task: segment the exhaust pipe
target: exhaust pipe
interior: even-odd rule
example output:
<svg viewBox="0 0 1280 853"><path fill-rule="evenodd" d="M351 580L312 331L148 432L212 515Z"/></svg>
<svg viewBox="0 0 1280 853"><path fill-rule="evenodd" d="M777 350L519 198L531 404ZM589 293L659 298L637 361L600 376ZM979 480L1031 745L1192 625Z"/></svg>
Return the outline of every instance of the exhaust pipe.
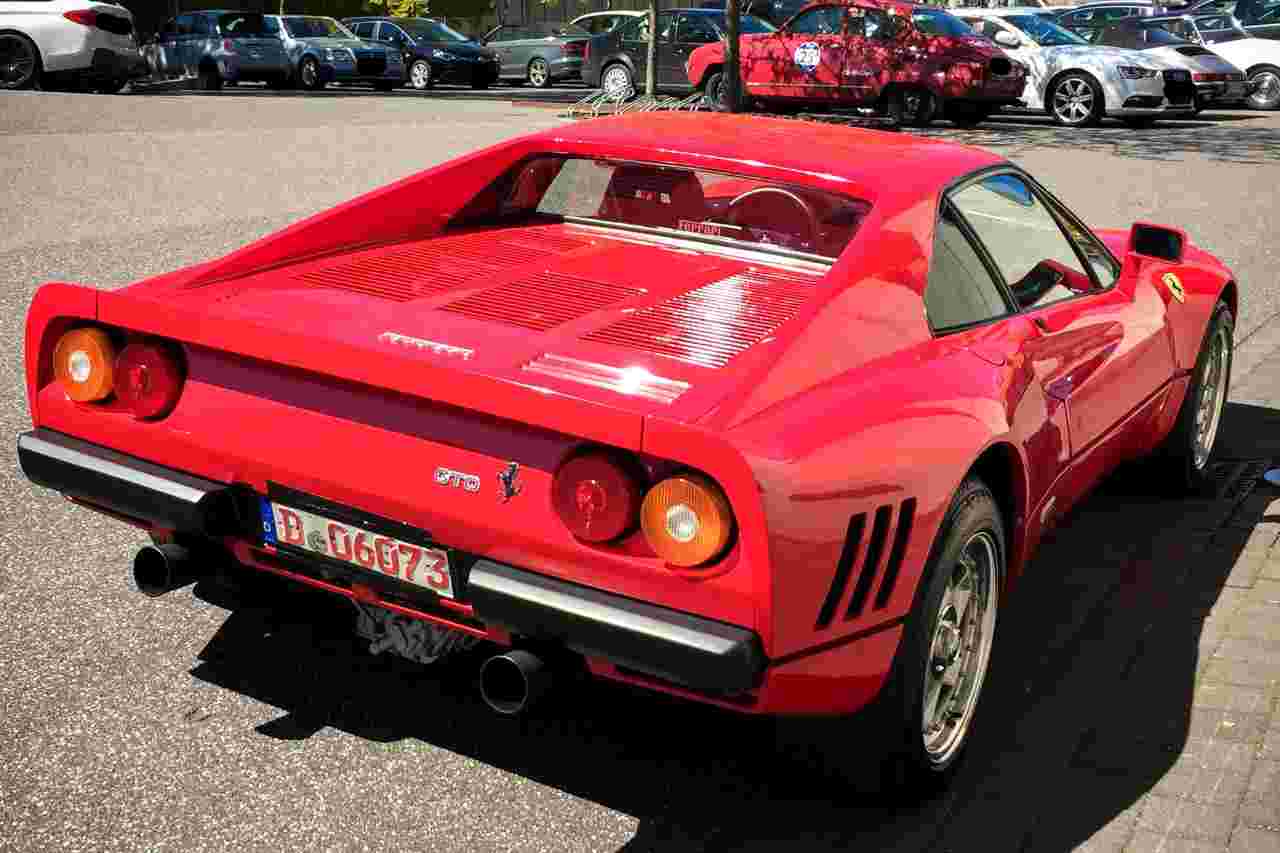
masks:
<svg viewBox="0 0 1280 853"><path fill-rule="evenodd" d="M187 548L174 544L147 545L138 551L133 562L133 577L138 590L149 597L156 597L194 582L196 578L190 553Z"/></svg>
<svg viewBox="0 0 1280 853"><path fill-rule="evenodd" d="M542 658L526 650L517 649L488 658L480 669L480 690L483 699L495 712L510 716L522 713L549 689L551 678L550 669Z"/></svg>

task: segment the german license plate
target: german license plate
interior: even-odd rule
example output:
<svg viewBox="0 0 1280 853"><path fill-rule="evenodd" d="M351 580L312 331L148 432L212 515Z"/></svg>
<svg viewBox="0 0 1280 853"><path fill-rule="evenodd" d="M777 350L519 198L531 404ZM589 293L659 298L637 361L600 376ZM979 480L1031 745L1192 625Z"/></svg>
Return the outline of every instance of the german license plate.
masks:
<svg viewBox="0 0 1280 853"><path fill-rule="evenodd" d="M261 498L263 536L268 543L292 546L372 572L413 584L445 597L454 598L448 555L445 551L408 542L373 532L299 508Z"/></svg>

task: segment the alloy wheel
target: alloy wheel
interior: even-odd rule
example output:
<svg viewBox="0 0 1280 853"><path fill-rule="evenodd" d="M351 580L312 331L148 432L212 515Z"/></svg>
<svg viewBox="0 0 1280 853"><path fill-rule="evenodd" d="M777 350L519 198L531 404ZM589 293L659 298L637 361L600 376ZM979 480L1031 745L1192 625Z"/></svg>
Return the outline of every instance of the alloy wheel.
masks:
<svg viewBox="0 0 1280 853"><path fill-rule="evenodd" d="M1073 125L1083 124L1092 116L1094 109L1094 91L1086 80L1078 77L1069 77L1059 83L1054 92L1052 108L1055 114L1064 124Z"/></svg>
<svg viewBox="0 0 1280 853"><path fill-rule="evenodd" d="M630 95L633 89L630 74L624 66L616 65L606 70L602 83L602 89L606 96L615 100L622 100Z"/></svg>
<svg viewBox="0 0 1280 853"><path fill-rule="evenodd" d="M431 64L424 60L418 60L411 65L410 74L410 81L413 88L418 89L427 89L431 84Z"/></svg>
<svg viewBox="0 0 1280 853"><path fill-rule="evenodd" d="M528 70L528 79L531 85L540 88L547 85L549 77L549 68L545 60L537 58L530 63Z"/></svg>
<svg viewBox="0 0 1280 853"><path fill-rule="evenodd" d="M30 42L18 35L0 35L0 88L9 89L19 89L29 84L35 73L36 57Z"/></svg>
<svg viewBox="0 0 1280 853"><path fill-rule="evenodd" d="M924 683L922 729L924 752L935 767L947 764L963 744L974 714L989 662L994 633L998 597L998 549L991 531L982 530L969 537L950 572L934 624Z"/></svg>
<svg viewBox="0 0 1280 853"><path fill-rule="evenodd" d="M1209 350L1195 415L1193 459L1193 465L1198 471L1206 466L1212 452L1225 403L1231 344L1227 328L1218 328L1209 343Z"/></svg>
<svg viewBox="0 0 1280 853"><path fill-rule="evenodd" d="M1270 110L1280 106L1280 73L1270 69L1264 69L1254 74L1251 79L1258 83L1258 88L1248 97L1248 104L1255 109Z"/></svg>

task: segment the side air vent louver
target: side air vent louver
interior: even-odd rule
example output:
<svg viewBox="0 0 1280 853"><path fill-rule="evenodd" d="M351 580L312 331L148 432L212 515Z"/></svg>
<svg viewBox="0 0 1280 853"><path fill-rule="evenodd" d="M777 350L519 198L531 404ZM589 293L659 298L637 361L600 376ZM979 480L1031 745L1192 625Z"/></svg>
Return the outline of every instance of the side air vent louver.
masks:
<svg viewBox="0 0 1280 853"><path fill-rule="evenodd" d="M883 505L876 509L862 564L844 618L849 621L862 614L870 597L889 539L894 507ZM830 626L851 579L867 523L867 513L857 513L850 520L846 537L831 585L818 614L816 630ZM895 587L913 527L916 499L910 497L900 505L887 560L873 604L874 611L886 608Z"/></svg>

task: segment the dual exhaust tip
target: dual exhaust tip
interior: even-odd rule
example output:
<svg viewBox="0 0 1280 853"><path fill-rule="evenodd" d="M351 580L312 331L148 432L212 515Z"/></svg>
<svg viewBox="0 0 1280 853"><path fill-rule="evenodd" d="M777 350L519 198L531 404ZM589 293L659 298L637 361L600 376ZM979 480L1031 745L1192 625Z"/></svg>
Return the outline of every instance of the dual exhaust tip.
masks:
<svg viewBox="0 0 1280 853"><path fill-rule="evenodd" d="M548 692L552 681L552 670L543 658L525 649L514 649L488 658L480 667L479 682L481 697L493 711L506 716L520 715ZM137 552L133 564L133 578L138 590L149 597L157 597L192 583L198 576L190 550L177 544L156 544L143 547Z"/></svg>

